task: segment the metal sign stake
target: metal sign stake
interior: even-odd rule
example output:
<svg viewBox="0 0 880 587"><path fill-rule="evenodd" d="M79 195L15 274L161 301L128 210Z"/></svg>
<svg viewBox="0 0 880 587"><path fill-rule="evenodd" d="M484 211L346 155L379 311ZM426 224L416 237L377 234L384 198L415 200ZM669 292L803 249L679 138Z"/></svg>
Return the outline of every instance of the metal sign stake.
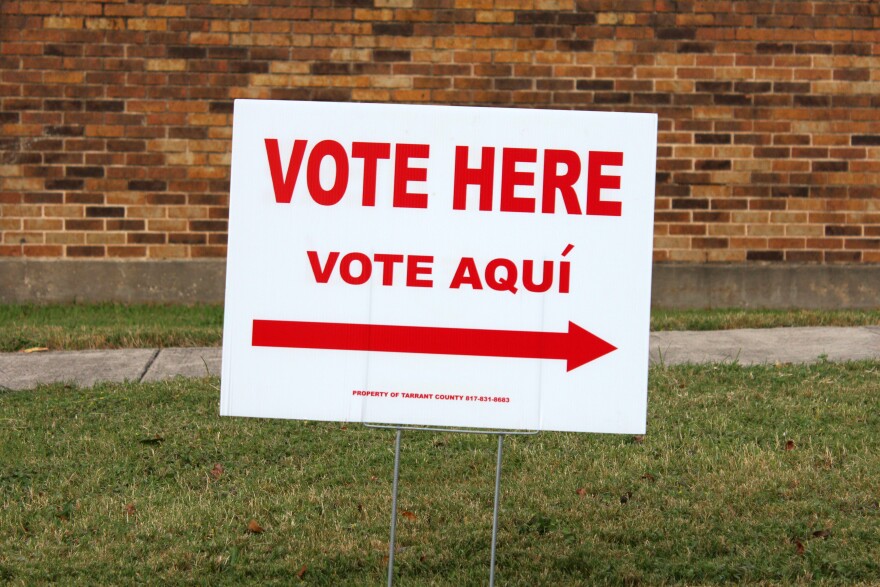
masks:
<svg viewBox="0 0 880 587"><path fill-rule="evenodd" d="M461 429L433 428L429 427L390 426L371 424L364 424L367 428L388 429L396 430L394 468L392 488L392 506L390 528L389 548L387 578L387 587L393 587L396 538L397 507L400 464L400 452L402 429L410 430L475 434L497 434L498 438L492 526L489 585L494 587L497 536L500 504L501 474L501 468L503 452L503 441L505 435L536 435L540 431L504 431Z"/></svg>
<svg viewBox="0 0 880 587"><path fill-rule="evenodd" d="M396 432L395 448L394 471L392 493L392 505L388 563L388 578L387 583L388 587L392 587L393 583L393 575L396 533L397 507L399 472L401 436L401 429L397 427Z"/></svg>
<svg viewBox="0 0 880 587"><path fill-rule="evenodd" d="M489 586L494 587L497 534L500 500L501 471L503 448L503 444L504 434L498 434L498 443L496 470L493 515L493 520L491 544L490 575Z"/></svg>

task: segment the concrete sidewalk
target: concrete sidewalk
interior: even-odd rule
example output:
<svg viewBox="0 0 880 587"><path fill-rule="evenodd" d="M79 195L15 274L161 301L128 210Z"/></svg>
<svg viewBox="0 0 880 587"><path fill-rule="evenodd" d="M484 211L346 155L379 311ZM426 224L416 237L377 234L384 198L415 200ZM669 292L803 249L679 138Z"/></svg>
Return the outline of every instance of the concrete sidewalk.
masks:
<svg viewBox="0 0 880 587"><path fill-rule="evenodd" d="M696 332L692 331L653 332L650 337L650 362L671 365L687 363L734 362L745 365L765 363L800 363L813 362L823 358L833 361L880 359L880 326L847 328L825 327L759 329ZM178 376L195 377L220 374L221 348L168 348L164 349L138 349L48 352L38 353L0 353L0 389L30 389L42 383L66 382L80 386L90 386L101 381L158 381Z"/></svg>

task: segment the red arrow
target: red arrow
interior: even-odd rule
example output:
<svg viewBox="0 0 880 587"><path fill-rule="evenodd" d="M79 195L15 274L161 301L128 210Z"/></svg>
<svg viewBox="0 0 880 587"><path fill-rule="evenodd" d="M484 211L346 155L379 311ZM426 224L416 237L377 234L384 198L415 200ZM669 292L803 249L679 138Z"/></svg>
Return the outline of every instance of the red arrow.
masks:
<svg viewBox="0 0 880 587"><path fill-rule="evenodd" d="M567 332L538 332L360 324L262 320L253 320L252 346L341 350L392 352L566 360L569 371L614 351L616 347L571 322Z"/></svg>

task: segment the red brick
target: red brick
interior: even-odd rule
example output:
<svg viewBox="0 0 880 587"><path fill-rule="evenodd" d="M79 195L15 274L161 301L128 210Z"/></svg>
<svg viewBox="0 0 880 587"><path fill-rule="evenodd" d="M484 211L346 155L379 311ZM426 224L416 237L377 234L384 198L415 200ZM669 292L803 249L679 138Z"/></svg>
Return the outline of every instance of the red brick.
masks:
<svg viewBox="0 0 880 587"><path fill-rule="evenodd" d="M316 8L254 5L173 4L148 0L141 2L20 2L3 5L5 28L0 31L0 153L0 201L4 222L32 232L46 244L4 245L0 255L85 256L179 258L225 255L231 100L238 97L310 100L445 103L658 112L659 130L655 260L662 261L719 262L877 262L877 218L870 218L880 172L880 127L876 125L878 37L862 4L819 2L678 3L628 0L620 13L607 12L607 2L595 0L537 10L511 2L471 1L463 8L411 8L408 1L386 0L383 8L356 0Z"/></svg>

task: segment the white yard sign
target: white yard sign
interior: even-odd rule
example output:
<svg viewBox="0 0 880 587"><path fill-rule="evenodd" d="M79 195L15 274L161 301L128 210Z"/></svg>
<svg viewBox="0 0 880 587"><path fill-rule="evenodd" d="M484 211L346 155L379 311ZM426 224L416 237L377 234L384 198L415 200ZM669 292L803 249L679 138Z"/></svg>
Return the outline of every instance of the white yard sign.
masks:
<svg viewBox="0 0 880 587"><path fill-rule="evenodd" d="M421 425L642 434L646 421L653 210L657 119L655 115L536 110L239 100L235 102L221 401L222 415Z"/></svg>

